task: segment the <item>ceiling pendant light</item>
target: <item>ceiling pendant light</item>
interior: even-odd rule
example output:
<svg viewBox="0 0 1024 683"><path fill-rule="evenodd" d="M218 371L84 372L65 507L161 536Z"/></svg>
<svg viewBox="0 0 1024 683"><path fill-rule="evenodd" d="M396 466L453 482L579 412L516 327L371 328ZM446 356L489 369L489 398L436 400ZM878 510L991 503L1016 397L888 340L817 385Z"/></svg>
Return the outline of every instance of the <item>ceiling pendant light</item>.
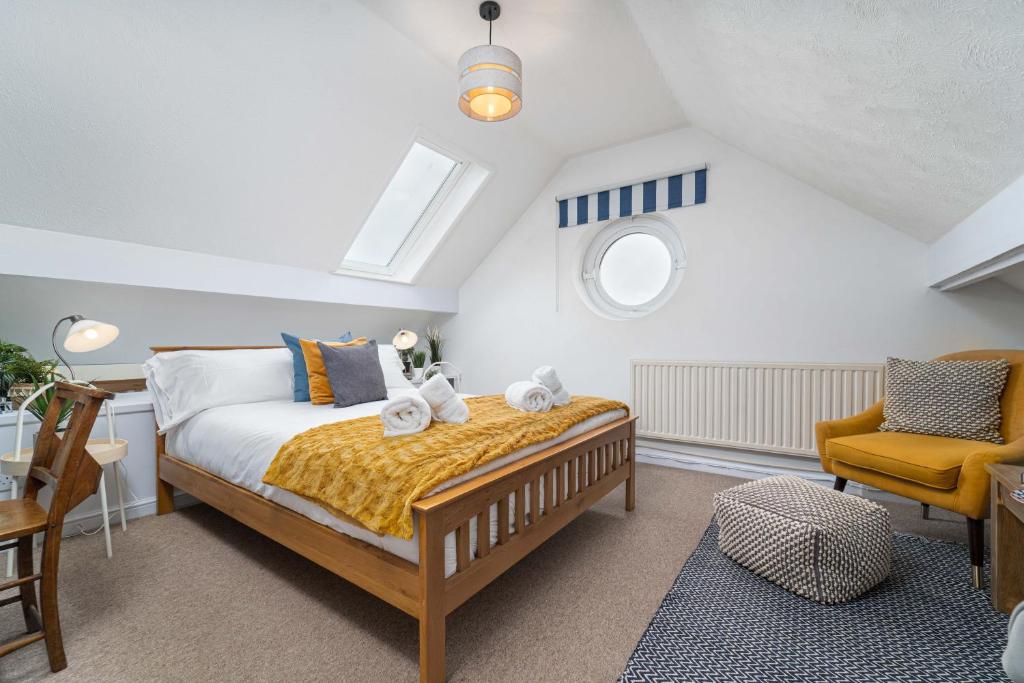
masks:
<svg viewBox="0 0 1024 683"><path fill-rule="evenodd" d="M501 121L515 116L522 109L522 66L519 57L509 49L491 43L492 22L500 16L500 7L498 3L489 0L482 3L479 8L480 17L489 23L489 43L471 48L464 53L458 62L459 78L459 106L461 111L471 118L483 121Z"/></svg>

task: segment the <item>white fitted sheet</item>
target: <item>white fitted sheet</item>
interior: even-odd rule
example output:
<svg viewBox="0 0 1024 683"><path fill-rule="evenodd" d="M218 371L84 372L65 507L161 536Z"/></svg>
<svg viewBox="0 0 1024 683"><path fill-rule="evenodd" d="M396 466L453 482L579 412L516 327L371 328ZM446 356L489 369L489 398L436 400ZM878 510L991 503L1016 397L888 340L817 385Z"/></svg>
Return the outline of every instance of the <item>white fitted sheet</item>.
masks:
<svg viewBox="0 0 1024 683"><path fill-rule="evenodd" d="M337 408L280 400L215 407L193 416L167 433L166 450L169 454L292 510L316 522L375 546L414 563L418 563L418 539L407 540L388 535L380 536L362 527L344 521L313 501L262 482L262 477L282 445L299 433L319 425L378 414L385 401L361 404L345 408ZM573 427L554 439L518 450L450 480L435 489L433 494L625 416L624 410L613 410L593 417ZM454 573L456 564L454 534L449 534L445 542L446 576ZM416 390L412 389L388 389L389 399ZM474 552L476 531L473 519L471 533ZM491 531L492 539L496 533L496 526Z"/></svg>

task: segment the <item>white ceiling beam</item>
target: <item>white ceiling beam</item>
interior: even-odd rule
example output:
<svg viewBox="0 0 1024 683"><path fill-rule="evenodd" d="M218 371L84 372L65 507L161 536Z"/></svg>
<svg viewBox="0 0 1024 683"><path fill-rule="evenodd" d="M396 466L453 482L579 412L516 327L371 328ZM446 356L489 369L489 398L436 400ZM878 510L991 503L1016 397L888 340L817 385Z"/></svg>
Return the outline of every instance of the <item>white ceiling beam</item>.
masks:
<svg viewBox="0 0 1024 683"><path fill-rule="evenodd" d="M453 288L433 288L372 280L292 267L52 231L0 224L0 274L28 276L280 299L447 313L458 311L458 291Z"/></svg>
<svg viewBox="0 0 1024 683"><path fill-rule="evenodd" d="M928 253L928 265L929 285L943 291L957 289L997 275L1006 269L1024 261L1024 175L988 201L932 245Z"/></svg>

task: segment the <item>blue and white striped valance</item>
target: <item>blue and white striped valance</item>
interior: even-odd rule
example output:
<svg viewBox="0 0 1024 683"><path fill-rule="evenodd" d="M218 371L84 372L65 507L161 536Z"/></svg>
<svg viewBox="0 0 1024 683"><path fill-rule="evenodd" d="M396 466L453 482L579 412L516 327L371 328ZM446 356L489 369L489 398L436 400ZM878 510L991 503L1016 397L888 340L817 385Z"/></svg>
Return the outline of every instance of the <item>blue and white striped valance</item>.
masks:
<svg viewBox="0 0 1024 683"><path fill-rule="evenodd" d="M638 214L682 207L705 203L706 197L707 169L702 168L667 175L663 174L653 179L636 182L573 196L556 198L558 205L558 227L563 228Z"/></svg>

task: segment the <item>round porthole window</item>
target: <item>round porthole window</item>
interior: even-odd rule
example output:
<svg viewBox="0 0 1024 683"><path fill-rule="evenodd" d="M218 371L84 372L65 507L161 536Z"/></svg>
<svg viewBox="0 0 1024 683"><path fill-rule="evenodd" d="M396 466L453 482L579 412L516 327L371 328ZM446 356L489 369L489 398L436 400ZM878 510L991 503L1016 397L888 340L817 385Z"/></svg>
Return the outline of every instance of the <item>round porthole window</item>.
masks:
<svg viewBox="0 0 1024 683"><path fill-rule="evenodd" d="M615 319L629 319L647 315L662 306L671 296L679 285L685 272L686 260L684 247L673 225L663 216L647 214L626 218L610 223L595 234L589 243L585 244L582 252L577 286L585 302L598 314Z"/></svg>

